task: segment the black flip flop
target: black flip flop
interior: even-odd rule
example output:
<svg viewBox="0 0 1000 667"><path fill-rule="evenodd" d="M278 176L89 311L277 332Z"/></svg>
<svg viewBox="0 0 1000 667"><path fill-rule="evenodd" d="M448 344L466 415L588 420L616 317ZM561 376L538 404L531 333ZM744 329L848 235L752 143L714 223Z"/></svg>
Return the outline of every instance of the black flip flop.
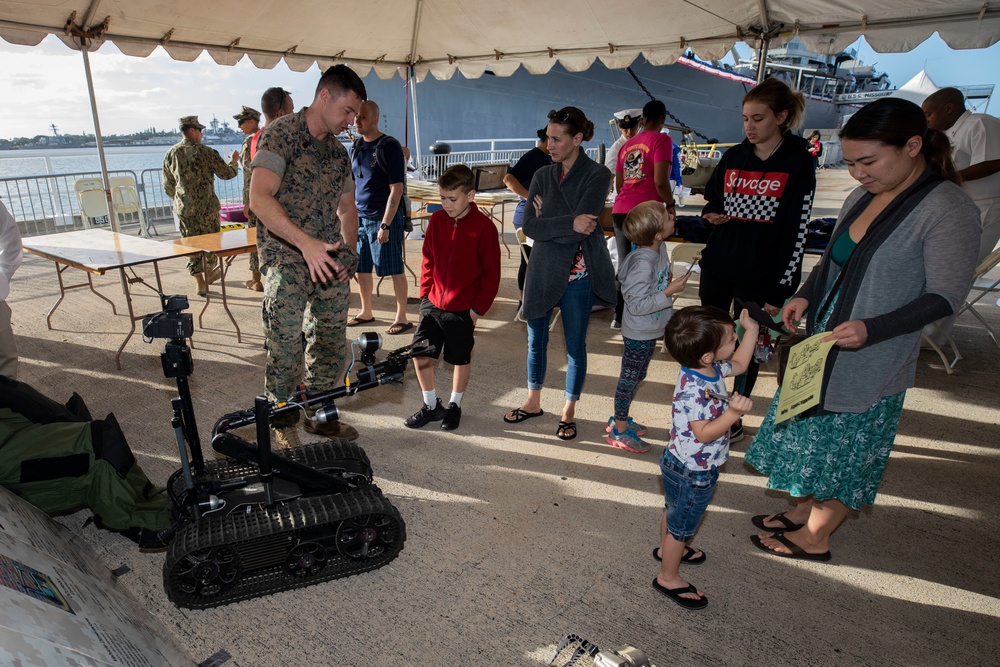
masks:
<svg viewBox="0 0 1000 667"><path fill-rule="evenodd" d="M706 559L706 555L704 551L701 551L701 555L697 557L691 557L695 552L700 550L685 545L685 550L680 563L695 565L703 563ZM655 547L652 552L653 558L657 561L663 562L659 554L659 547Z"/></svg>
<svg viewBox="0 0 1000 667"><path fill-rule="evenodd" d="M782 532L773 533L771 537L779 542L789 549L792 553L788 554L782 553L770 548L764 544L759 536L755 535L751 536L752 543L759 549L769 554L779 557L786 558L819 561L831 561L832 555L829 550L823 553L816 554L807 552L797 545L786 538Z"/></svg>
<svg viewBox="0 0 1000 667"><path fill-rule="evenodd" d="M787 518L784 512L773 515L759 515L752 517L752 523L757 527L767 532L793 532L803 527L804 524L797 524ZM779 527L768 526L764 523L769 517L774 521L780 522L783 526Z"/></svg>
<svg viewBox="0 0 1000 667"><path fill-rule="evenodd" d="M385 332L389 335L398 335L406 332L413 328L413 322L400 323L396 322L391 325Z"/></svg>
<svg viewBox="0 0 1000 667"><path fill-rule="evenodd" d="M516 408L509 412L514 418L508 418L506 414L503 417L504 422L509 423L519 423L531 418L542 416L544 412L541 408L538 412L530 413L520 408Z"/></svg>
<svg viewBox="0 0 1000 667"><path fill-rule="evenodd" d="M373 317L368 319L356 317L352 317L347 320L346 325L348 327L353 327L374 322L376 318Z"/></svg>
<svg viewBox="0 0 1000 667"><path fill-rule="evenodd" d="M560 421L556 434L559 439L566 441L574 439L577 437L577 426L575 421L568 422ZM567 431L572 431L572 435L565 435Z"/></svg>
<svg viewBox="0 0 1000 667"><path fill-rule="evenodd" d="M708 606L707 596L703 595L698 599L694 599L681 597L682 594L689 593L697 594L697 590L694 586L689 584L687 587L672 589L668 589L659 584L656 578L652 583L653 588L681 606L690 610L696 610L703 609Z"/></svg>

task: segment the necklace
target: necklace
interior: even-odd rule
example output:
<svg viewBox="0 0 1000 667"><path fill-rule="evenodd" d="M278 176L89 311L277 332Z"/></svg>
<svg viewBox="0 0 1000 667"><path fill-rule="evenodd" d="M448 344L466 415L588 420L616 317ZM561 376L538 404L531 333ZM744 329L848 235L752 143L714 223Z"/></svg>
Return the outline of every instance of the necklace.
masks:
<svg viewBox="0 0 1000 667"><path fill-rule="evenodd" d="M779 141L764 160L765 161L769 159L773 156L776 151L780 148L784 141L783 136L782 137Z"/></svg>

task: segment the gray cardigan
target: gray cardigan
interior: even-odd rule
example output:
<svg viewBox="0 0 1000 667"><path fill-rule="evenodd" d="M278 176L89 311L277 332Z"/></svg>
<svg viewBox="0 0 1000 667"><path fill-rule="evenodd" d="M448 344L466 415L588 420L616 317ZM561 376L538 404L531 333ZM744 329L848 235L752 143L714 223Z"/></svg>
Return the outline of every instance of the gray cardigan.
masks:
<svg viewBox="0 0 1000 667"><path fill-rule="evenodd" d="M530 319L541 317L558 304L567 286L577 249L582 244L584 258L597 305L611 306L617 300L614 269L608 252L602 227L599 223L590 235L573 232L573 219L580 214L601 215L611 182L611 174L608 169L589 158L581 147L579 156L560 183L561 163L540 168L535 174L530 185L523 220L523 233L535 241L526 273L523 302L523 318ZM542 216L537 218L532 203L536 195L540 195L543 203Z"/></svg>
<svg viewBox="0 0 1000 667"><path fill-rule="evenodd" d="M917 206L890 232L872 237L879 240L859 254L868 238L854 252L862 256L849 260L846 275L826 328L854 319L872 321L888 313L906 313L927 295L937 295L946 301L954 313L969 293L981 235L979 209L958 185L944 181L934 186ZM895 394L914 385L921 327L938 318L931 316L908 326L909 332L881 340L869 341L860 349L833 348L825 374L821 409L832 412L863 413L880 398ZM836 280L839 270L830 257L830 249L856 216L848 216L853 209L863 206L872 196L860 186L845 201L826 253L795 296L808 300L807 330L811 332L825 296Z"/></svg>
<svg viewBox="0 0 1000 667"><path fill-rule="evenodd" d="M673 299L662 292L669 280L670 262L665 243L661 243L658 252L648 248L637 248L630 253L621 264L618 273L625 305L621 333L624 338L646 341L658 339L663 336L665 327L672 315Z"/></svg>

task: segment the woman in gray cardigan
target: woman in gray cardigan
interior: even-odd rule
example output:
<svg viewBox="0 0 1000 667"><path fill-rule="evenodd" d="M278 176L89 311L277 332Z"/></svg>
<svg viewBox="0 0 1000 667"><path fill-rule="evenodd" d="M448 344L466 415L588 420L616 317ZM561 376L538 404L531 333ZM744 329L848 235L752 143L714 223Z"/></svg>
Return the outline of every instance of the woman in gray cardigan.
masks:
<svg viewBox="0 0 1000 667"><path fill-rule="evenodd" d="M784 307L781 318L789 331L805 315L807 333L830 332L824 340L835 341L824 372L820 406L778 425L774 423L780 388L762 426L746 453L746 461L769 477L768 487L786 490L796 502L795 508L782 514L753 516L753 523L764 532L750 538L758 548L778 557L830 560L829 537L851 510L873 504L896 434L906 389L913 385L922 326L955 312L969 291L979 245L979 209L958 185L946 135L928 128L921 108L901 99L881 99L866 106L851 118L840 134L843 154L852 176L863 185L847 198L826 253L796 295Z"/></svg>
<svg viewBox="0 0 1000 667"><path fill-rule="evenodd" d="M546 370L549 323L554 307L559 306L564 330L568 362L565 391L566 401L556 435L565 441L576 437L575 409L586 375L586 336L591 310L595 302L609 307L616 301L614 271L598 218L603 209L611 180L611 171L587 157L580 145L593 137L594 126L578 108L567 107L550 113L547 131L549 152L554 164L537 170L530 185L523 223L524 233L535 241L525 280L522 313L528 327L528 397L526 403L503 416L506 423L516 423L542 415L541 392Z"/></svg>

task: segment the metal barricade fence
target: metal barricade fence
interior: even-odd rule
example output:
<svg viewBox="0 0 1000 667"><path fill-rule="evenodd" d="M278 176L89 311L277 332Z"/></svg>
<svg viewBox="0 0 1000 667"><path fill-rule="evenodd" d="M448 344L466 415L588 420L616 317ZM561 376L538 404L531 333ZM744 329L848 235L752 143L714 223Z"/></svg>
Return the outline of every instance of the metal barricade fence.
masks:
<svg viewBox="0 0 1000 667"><path fill-rule="evenodd" d="M70 231L85 227L74 185L80 179L101 179L100 171L80 172L0 179L0 196L18 224L23 237ZM146 169L138 175L129 169L108 171L109 177L129 176L135 180L144 215L154 230L156 224L172 220L171 201L163 190L162 169ZM222 205L242 203L243 172L235 178L227 181L215 178L215 191ZM120 214L119 223L123 231L138 233L139 219L137 213Z"/></svg>

